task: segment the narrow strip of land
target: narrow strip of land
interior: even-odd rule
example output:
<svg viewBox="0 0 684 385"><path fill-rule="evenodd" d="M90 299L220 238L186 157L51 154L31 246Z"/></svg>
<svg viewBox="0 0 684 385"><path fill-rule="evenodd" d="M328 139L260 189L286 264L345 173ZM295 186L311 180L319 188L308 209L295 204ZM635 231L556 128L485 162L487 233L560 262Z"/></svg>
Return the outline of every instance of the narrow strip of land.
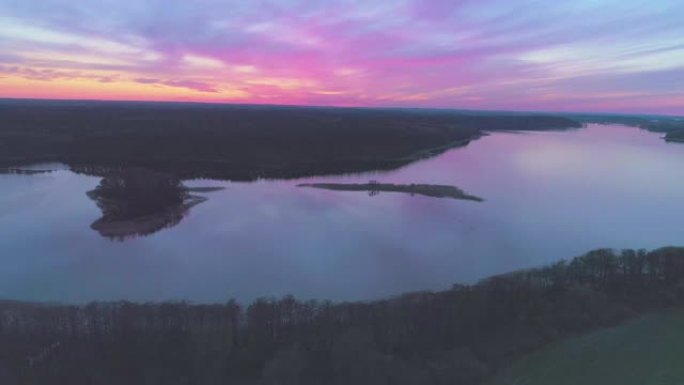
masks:
<svg viewBox="0 0 684 385"><path fill-rule="evenodd" d="M467 194L462 190L454 186L446 185L420 184L397 184L375 183L371 182L364 184L321 183L315 183L299 184L298 187L307 187L339 191L365 191L373 195L380 192L396 192L438 198L447 198L463 200L468 200L481 202L483 199L479 197Z"/></svg>
<svg viewBox="0 0 684 385"><path fill-rule="evenodd" d="M40 170L28 169L18 168L6 167L4 168L0 167L0 174L26 175L33 175L50 173L54 171L55 170Z"/></svg>

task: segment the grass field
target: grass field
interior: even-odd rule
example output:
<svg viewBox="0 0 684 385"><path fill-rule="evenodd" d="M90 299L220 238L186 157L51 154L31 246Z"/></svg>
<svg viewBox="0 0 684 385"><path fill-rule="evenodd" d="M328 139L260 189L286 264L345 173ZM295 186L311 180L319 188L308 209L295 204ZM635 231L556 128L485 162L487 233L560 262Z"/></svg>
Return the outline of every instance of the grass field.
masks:
<svg viewBox="0 0 684 385"><path fill-rule="evenodd" d="M623 325L559 342L531 355L521 359L497 376L491 385L661 385L684 384L684 308L642 316Z"/></svg>

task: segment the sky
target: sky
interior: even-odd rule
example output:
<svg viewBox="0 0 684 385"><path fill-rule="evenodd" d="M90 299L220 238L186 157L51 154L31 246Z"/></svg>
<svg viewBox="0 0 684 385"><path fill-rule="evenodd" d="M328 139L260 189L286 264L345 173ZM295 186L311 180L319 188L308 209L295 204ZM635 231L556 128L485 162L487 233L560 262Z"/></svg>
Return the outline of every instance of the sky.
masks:
<svg viewBox="0 0 684 385"><path fill-rule="evenodd" d="M386 107L427 107L469 109L654 113L684 115L684 0L192 0L0 0L0 97L23 98L180 101Z"/></svg>

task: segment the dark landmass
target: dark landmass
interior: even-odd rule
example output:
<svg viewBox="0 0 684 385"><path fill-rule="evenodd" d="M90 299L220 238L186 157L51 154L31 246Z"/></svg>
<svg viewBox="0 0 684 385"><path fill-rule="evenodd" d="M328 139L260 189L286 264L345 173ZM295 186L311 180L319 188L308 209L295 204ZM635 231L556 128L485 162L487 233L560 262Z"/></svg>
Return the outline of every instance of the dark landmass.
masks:
<svg viewBox="0 0 684 385"><path fill-rule="evenodd" d="M667 133L665 137L665 140L671 142L684 142L684 129L683 129L679 131L672 131Z"/></svg>
<svg viewBox="0 0 684 385"><path fill-rule="evenodd" d="M467 194L454 186L446 185L418 184L399 185L395 184L386 184L371 181L370 183L364 184L319 183L315 183L299 184L298 187L308 187L338 191L363 191L367 192L372 196L384 192L394 192L407 193L413 195L420 195L438 198L448 198L464 200L469 200L481 202L484 199Z"/></svg>
<svg viewBox="0 0 684 385"><path fill-rule="evenodd" d="M0 301L0 366L6 379L18 378L3 385L108 384L154 385L199 384L295 384L299 385L340 384L437 384L483 384L510 363L555 341L620 324L639 315L684 304L684 248L667 247L649 252L642 250L596 250L570 261L489 278L473 285L455 285L446 291L413 293L379 301L339 303L295 300L291 297L257 300L245 308L233 300L224 304L153 303L139 304L126 302L59 305Z"/></svg>
<svg viewBox="0 0 684 385"><path fill-rule="evenodd" d="M486 131L507 130L539 130L581 127L580 123L569 118L540 115L473 113L439 110L294 107L166 103L79 102L0 100L0 167L37 162L62 162L81 172L105 177L113 169L131 166L143 167L171 173L183 179L203 177L247 181L263 178L285 178L393 169L427 156L432 156L455 146L465 145Z"/></svg>
<svg viewBox="0 0 684 385"><path fill-rule="evenodd" d="M189 194L193 192L198 193L206 193L223 190L219 187L202 187L186 188L179 179L171 174L159 172L147 169L133 167L117 171L102 179L95 189L86 194L94 200L102 212L102 217L92 224L91 228L99 232L102 236L118 240L125 240L132 237L150 235L163 229L175 226L188 214L191 208L205 201L205 198Z"/></svg>
<svg viewBox="0 0 684 385"><path fill-rule="evenodd" d="M225 190L225 188L223 187L189 187L191 188L186 187L185 190L188 192L203 193L207 193L221 191Z"/></svg>
<svg viewBox="0 0 684 385"><path fill-rule="evenodd" d="M172 175L141 168L130 168L112 174L102 179L95 189L86 193L90 198L96 201L103 214L103 218L107 220L123 220L153 214L164 210L170 207L181 205L188 196L186 189L181 180Z"/></svg>

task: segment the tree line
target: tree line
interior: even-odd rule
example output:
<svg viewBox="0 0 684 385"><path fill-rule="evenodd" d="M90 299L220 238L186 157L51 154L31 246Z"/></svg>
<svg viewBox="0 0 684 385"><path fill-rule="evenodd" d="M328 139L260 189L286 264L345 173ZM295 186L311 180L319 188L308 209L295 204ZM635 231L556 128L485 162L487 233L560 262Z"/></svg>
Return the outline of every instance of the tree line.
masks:
<svg viewBox="0 0 684 385"><path fill-rule="evenodd" d="M4 384L222 384L455 384L480 384L512 360L560 338L615 324L640 313L683 303L684 297L684 248L667 247L655 250L596 250L569 261L488 278L472 285L456 285L445 291L412 293L377 301L337 303L325 301L299 301L290 296L278 299L261 298L246 306L233 301L222 304L158 303L94 303L80 306L0 302L0 381L5 374Z"/></svg>
<svg viewBox="0 0 684 385"><path fill-rule="evenodd" d="M306 176L395 169L411 162L417 157L467 143L479 136L482 130L539 130L582 126L577 122L568 118L539 115L472 113L449 111L257 106L223 105L199 105L172 103L73 102L0 101L0 166L11 166L39 162L60 162L84 171L101 171L121 167L143 167L175 174L183 179L204 177L247 181L262 178L292 178Z"/></svg>

